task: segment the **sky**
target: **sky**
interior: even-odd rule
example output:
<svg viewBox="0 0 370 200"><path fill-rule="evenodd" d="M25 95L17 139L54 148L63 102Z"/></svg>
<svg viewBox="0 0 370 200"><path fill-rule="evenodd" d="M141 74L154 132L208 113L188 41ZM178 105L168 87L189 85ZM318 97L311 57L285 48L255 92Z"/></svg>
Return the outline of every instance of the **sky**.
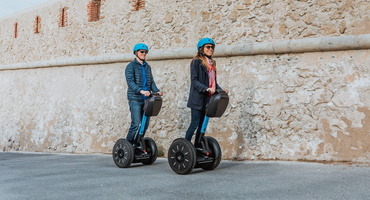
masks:
<svg viewBox="0 0 370 200"><path fill-rule="evenodd" d="M38 4L43 3L49 1L47 0L0 0L0 18L2 18L4 17L20 11L25 10Z"/></svg>

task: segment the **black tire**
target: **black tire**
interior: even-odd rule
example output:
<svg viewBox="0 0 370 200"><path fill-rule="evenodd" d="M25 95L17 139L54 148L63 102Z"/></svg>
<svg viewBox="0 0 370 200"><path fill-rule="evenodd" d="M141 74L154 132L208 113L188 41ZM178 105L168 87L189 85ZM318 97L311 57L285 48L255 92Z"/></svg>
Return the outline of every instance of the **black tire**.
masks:
<svg viewBox="0 0 370 200"><path fill-rule="evenodd" d="M150 158L141 162L141 163L145 165L149 165L153 164L156 160L158 155L158 152L156 144L152 138L146 137L144 138L145 142L146 150L149 155L150 153Z"/></svg>
<svg viewBox="0 0 370 200"><path fill-rule="evenodd" d="M121 168L125 168L130 167L131 163L132 164L134 157L134 151L133 147L131 143L125 139L119 139L115 144L112 151L112 154L114 162L117 166Z"/></svg>
<svg viewBox="0 0 370 200"><path fill-rule="evenodd" d="M205 170L212 170L216 168L220 163L222 156L222 154L221 149L217 140L212 137L207 136L206 138L208 142L210 152L210 156L215 160L211 163L209 163L201 165L201 168Z"/></svg>
<svg viewBox="0 0 370 200"><path fill-rule="evenodd" d="M195 148L191 142L184 138L179 138L175 140L174 140L170 147L168 151L168 161L170 166L172 170L178 174L185 174L189 173L194 169L196 162L196 152Z"/></svg>

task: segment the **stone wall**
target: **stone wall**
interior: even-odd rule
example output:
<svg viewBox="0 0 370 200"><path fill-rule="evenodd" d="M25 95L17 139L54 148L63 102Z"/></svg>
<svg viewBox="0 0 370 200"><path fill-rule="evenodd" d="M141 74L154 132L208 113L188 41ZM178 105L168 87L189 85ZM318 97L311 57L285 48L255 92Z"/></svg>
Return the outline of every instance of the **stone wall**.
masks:
<svg viewBox="0 0 370 200"><path fill-rule="evenodd" d="M44 6L37 7L29 11L1 20L0 36L1 46L6 48L0 48L0 64L8 64L22 62L29 62L79 56L126 53L131 52L133 45L140 41L145 41L153 50L160 49L172 49L194 47L200 38L207 36L215 39L217 44L227 45L240 44L252 42L268 42L283 39L315 38L331 36L367 34L370 29L370 0L323 0L319 1L301 0L296 1L290 0L277 1L265 0L220 0L216 2L208 0L184 0L180 1L166 0L146 0L144 9L132 11L132 0L104 0L101 4L100 20L93 22L89 22L88 7L90 0L68 0L58 1L54 0ZM63 8L66 8L66 27L59 27L60 14ZM41 29L39 34L34 34L35 20L38 15L41 20ZM18 38L14 38L14 23L18 23Z"/></svg>
<svg viewBox="0 0 370 200"><path fill-rule="evenodd" d="M20 63L37 63L41 61L80 57L130 53L133 45L139 42L147 42L153 54L169 49L192 48L201 37L213 37L219 45L234 45L259 42L270 42L282 39L316 38L345 35L369 34L369 27L370 1L278 1L216 1L146 1L143 9L132 11L132 1L105 0L101 2L100 20L88 23L88 0L67 0L53 2L41 7L1 20L0 36L1 52L0 62L2 66ZM219 85L230 90L230 104L224 116L210 121L207 134L218 139L221 145L224 159L272 159L370 162L370 96L369 49L357 50L252 55L246 56L218 56L217 60ZM128 62L68 66L57 66L27 69L15 69L1 68L0 73L1 93L0 116L0 148L4 151L27 151L93 153L109 153L115 141L126 134L130 122L123 71ZM163 105L160 115L152 119L148 134L166 152L171 142L178 137L183 137L190 122L190 111L186 106L188 92L190 59L150 60L158 86L165 92ZM67 17L65 27L59 27L60 11L66 7ZM34 24L37 15L41 20L40 34L34 33ZM14 38L14 23L18 23L18 37Z"/></svg>

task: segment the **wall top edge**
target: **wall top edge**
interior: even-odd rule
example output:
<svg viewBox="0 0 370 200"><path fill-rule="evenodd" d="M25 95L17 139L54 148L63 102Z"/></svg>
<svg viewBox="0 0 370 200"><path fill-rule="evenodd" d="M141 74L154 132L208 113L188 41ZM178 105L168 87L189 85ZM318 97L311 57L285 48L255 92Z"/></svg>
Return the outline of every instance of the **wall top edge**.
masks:
<svg viewBox="0 0 370 200"><path fill-rule="evenodd" d="M270 42L254 43L250 43L231 45L217 45L214 57L221 57L244 56L266 54L302 53L309 52L335 51L344 50L349 50L370 49L370 34L365 34L361 35L342 36L334 37L314 38L285 40L281 40ZM4 65L0 65L0 70L34 69L35 68L61 67L66 66L89 65L115 63L132 61L135 57L130 52L125 54L103 55L97 56L75 57L53 60L48 60L26 63L19 63ZM196 53L196 48L183 48L181 49L165 49L152 51L148 56L147 60L160 60L183 59L193 58Z"/></svg>

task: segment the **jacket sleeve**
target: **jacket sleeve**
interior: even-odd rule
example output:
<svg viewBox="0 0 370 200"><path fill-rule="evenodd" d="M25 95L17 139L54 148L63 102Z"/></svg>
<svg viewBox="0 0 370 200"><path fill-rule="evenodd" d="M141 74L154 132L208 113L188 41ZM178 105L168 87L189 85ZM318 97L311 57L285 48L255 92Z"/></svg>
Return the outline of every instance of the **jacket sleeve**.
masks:
<svg viewBox="0 0 370 200"><path fill-rule="evenodd" d="M135 78L134 73L135 75L134 66L131 62L130 64L128 64L125 70L126 81L129 88L135 92L135 93L140 94L140 92L141 88L135 83Z"/></svg>
<svg viewBox="0 0 370 200"><path fill-rule="evenodd" d="M153 92L159 92L160 91L157 87L154 81L154 80L153 78L152 85L151 87Z"/></svg>
<svg viewBox="0 0 370 200"><path fill-rule="evenodd" d="M198 92L205 93L208 87L199 81L199 77L201 68L202 67L201 60L197 59L194 59L191 63L190 69L191 71L191 83L193 86Z"/></svg>

